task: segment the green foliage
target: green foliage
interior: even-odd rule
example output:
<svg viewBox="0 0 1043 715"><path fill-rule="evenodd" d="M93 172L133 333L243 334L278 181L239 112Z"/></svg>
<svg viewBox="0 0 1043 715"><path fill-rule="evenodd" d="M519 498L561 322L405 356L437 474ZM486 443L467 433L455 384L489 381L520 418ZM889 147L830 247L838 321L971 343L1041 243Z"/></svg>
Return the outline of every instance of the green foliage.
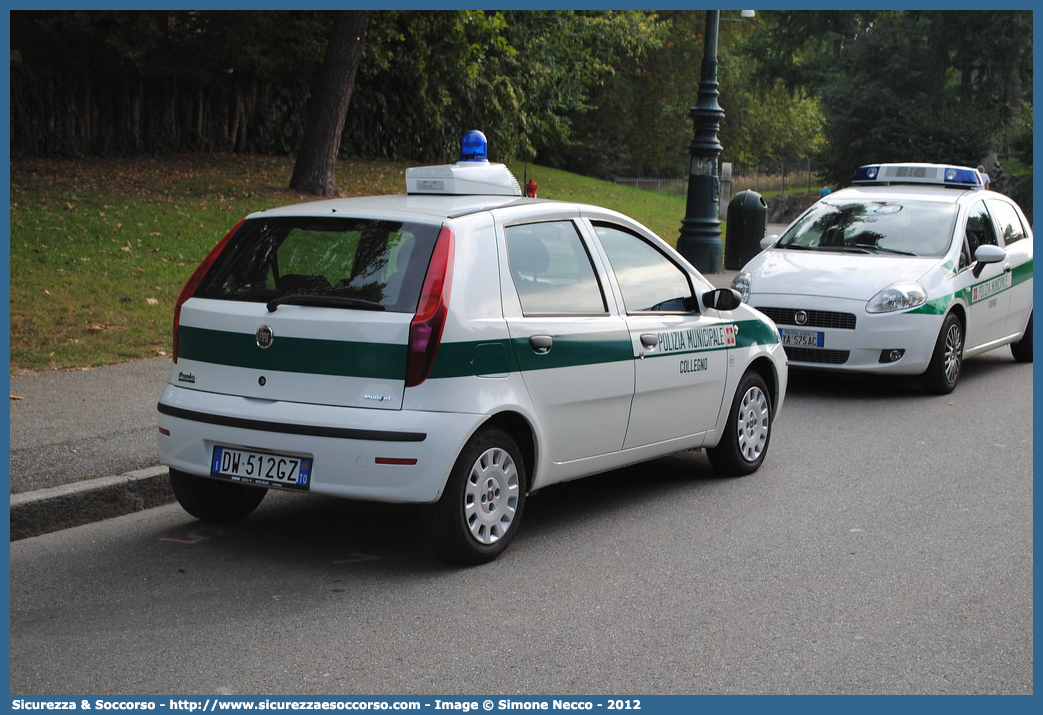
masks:
<svg viewBox="0 0 1043 715"><path fill-rule="evenodd" d="M1030 172L1029 174L1018 177L1010 188L1006 192L1022 209L1031 225L1033 221L1033 176Z"/></svg>
<svg viewBox="0 0 1043 715"><path fill-rule="evenodd" d="M685 176L692 133L689 111L696 100L704 41L706 11L385 10L373 11L342 147L342 156L445 161L454 159L462 131L478 127L488 135L494 160L527 159L601 177L630 175ZM805 158L817 153L833 181L846 181L854 165L887 158L977 162L989 152L1031 164L1032 18L1031 11L769 10L741 20L736 11L721 11L718 43L722 160L750 164ZM11 153L16 157L158 154L200 150L283 155L298 151L312 89L332 26L331 11L37 11L11 12Z"/></svg>
<svg viewBox="0 0 1043 715"><path fill-rule="evenodd" d="M1033 165L1033 137L1034 133L1033 112L1033 105L1027 102L1023 102L1014 120L1011 141L1011 148L1019 162L1030 167Z"/></svg>
<svg viewBox="0 0 1043 715"><path fill-rule="evenodd" d="M828 180L839 183L849 181L853 168L865 163L895 161L944 161L975 165L987 151L991 127L979 108L951 81L938 81L950 71L947 60L935 50L929 19L925 16L911 18L897 14L880 17L869 31L856 38L838 63L840 71L825 94L825 107L830 119L826 127L827 147L821 163Z"/></svg>
<svg viewBox="0 0 1043 715"><path fill-rule="evenodd" d="M822 147L824 117L820 102L803 87L788 88L780 78L764 86L751 79L756 74L750 57L739 55L726 62L721 71L723 92L722 101L727 113L721 135L725 150L721 159L745 164L768 163L782 160L814 156Z"/></svg>
<svg viewBox="0 0 1043 715"><path fill-rule="evenodd" d="M275 153L295 150L303 126L311 82L321 60L329 27L329 13L319 12L107 11L17 11L11 13L11 148L13 156L109 155L209 149Z"/></svg>
<svg viewBox="0 0 1043 715"><path fill-rule="evenodd" d="M830 181L846 183L857 165L880 161L944 161L975 165L989 152L1006 153L1005 138L1017 134L1017 111L1031 91L1032 63L1032 12L1029 11L892 11L768 12L765 30L755 41L751 51L765 75L782 78L790 87L806 87L812 96L820 96L825 117L825 141L819 163Z"/></svg>
<svg viewBox="0 0 1043 715"><path fill-rule="evenodd" d="M559 122L568 129L537 144L536 159L548 165L565 167L580 173L607 178L624 173L647 173L663 162L674 163L685 142L676 131L683 134L683 111L676 127L663 124L662 106L670 104L668 99L651 100L671 72L663 63L662 46L667 39L667 28L653 13L628 12L573 16L574 22L588 26L580 34L596 44L597 52L591 64L574 50L561 81L578 71L586 72L587 81L577 101L561 106ZM660 140L653 143L643 141L643 137L655 136ZM669 141L672 134L678 141Z"/></svg>
<svg viewBox="0 0 1043 715"><path fill-rule="evenodd" d="M634 61L649 32L646 15L632 12L462 11L387 11L374 13L345 134L344 152L351 155L396 157L411 156L428 161L444 161L456 157L460 137L465 129L480 128L490 139L490 149L495 159L534 158L538 147L567 145L570 140L570 114L585 111L593 90L622 63Z"/></svg>
<svg viewBox="0 0 1043 715"><path fill-rule="evenodd" d="M758 27L750 42L749 53L756 62L757 76L762 84L772 84L778 79L791 88L806 87L814 94L830 83L837 73L837 64L850 42L872 24L879 11L854 10L799 11L772 10L758 13Z"/></svg>
<svg viewBox="0 0 1043 715"><path fill-rule="evenodd" d="M522 98L517 83L517 52L505 38L506 22L501 14L475 11L386 11L372 13L364 57L359 69L342 147L345 154L375 157L413 157L425 161L445 161L458 155L460 137L467 128L482 128L500 158L511 156L518 146L516 123Z"/></svg>
<svg viewBox="0 0 1043 715"><path fill-rule="evenodd" d="M547 147L539 159L605 178L622 175L675 177L687 175L693 128L688 112L696 101L703 58L705 15L704 11L661 11L643 15L652 21L636 62L620 64L594 92L590 107L569 116L573 128L568 145ZM759 22L724 12L718 30L718 76L721 105L726 113L718 134L724 149L721 160L749 163L813 155L821 141L822 118L818 100L802 88L790 89L780 82L761 81L756 59L750 54L749 43L761 31Z"/></svg>

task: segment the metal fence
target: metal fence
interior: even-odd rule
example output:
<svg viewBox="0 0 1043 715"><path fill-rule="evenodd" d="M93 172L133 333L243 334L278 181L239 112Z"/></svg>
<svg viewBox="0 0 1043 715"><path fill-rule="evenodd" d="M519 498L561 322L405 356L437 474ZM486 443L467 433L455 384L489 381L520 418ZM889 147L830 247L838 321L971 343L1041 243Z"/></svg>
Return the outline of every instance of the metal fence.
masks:
<svg viewBox="0 0 1043 715"><path fill-rule="evenodd" d="M817 191L820 179L816 176L814 162L805 159L758 165L731 164L731 195L744 190L752 190L760 193L798 191ZM685 198L687 194L688 178L652 178L618 177L613 180L617 183L673 197ZM727 173L726 169L722 166L722 184ZM721 197L726 203L731 197Z"/></svg>

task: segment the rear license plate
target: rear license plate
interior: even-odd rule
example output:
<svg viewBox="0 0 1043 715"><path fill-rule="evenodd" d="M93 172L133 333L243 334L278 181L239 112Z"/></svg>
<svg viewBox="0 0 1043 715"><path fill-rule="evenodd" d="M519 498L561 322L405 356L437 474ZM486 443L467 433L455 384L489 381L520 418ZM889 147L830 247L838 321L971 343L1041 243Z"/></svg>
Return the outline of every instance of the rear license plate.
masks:
<svg viewBox="0 0 1043 715"><path fill-rule="evenodd" d="M780 328L779 330L781 339L784 346L807 347L816 347L820 348L824 347L824 333L820 331L809 331L786 329Z"/></svg>
<svg viewBox="0 0 1043 715"><path fill-rule="evenodd" d="M308 458L232 448L215 445L211 465L211 475L233 481L271 487L299 490L309 490L312 467L312 459Z"/></svg>

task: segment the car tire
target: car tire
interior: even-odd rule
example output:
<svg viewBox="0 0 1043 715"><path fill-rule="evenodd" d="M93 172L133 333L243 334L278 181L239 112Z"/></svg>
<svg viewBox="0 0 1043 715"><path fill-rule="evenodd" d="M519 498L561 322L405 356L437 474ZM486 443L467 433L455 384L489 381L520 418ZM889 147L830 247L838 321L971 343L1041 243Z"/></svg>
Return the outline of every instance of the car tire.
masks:
<svg viewBox="0 0 1043 715"><path fill-rule="evenodd" d="M1020 340L1011 344L1011 351L1014 358L1017 362L1029 363L1033 362L1032 328L1033 322L1033 317L1031 312L1025 332Z"/></svg>
<svg viewBox="0 0 1043 715"><path fill-rule="evenodd" d="M227 522L242 519L254 511L261 502L267 492L265 488L242 485L195 476L171 468L169 472L171 488L177 500L184 510L198 519L209 522Z"/></svg>
<svg viewBox="0 0 1043 715"><path fill-rule="evenodd" d="M962 368L964 342L963 325L955 314L949 313L945 318L937 339L928 368L920 377L921 386L928 393L941 395L951 393L956 387Z"/></svg>
<svg viewBox="0 0 1043 715"><path fill-rule="evenodd" d="M504 551L517 532L522 515L528 486L527 472L521 451L515 439L502 429L492 428L478 432L463 448L450 474L444 491L439 501L424 508L423 517L425 529L436 550L443 557L452 562L465 565L474 565L492 561Z"/></svg>
<svg viewBox="0 0 1043 715"><path fill-rule="evenodd" d="M706 450L711 464L716 472L730 476L742 476L755 472L761 465L769 447L773 417L770 394L764 378L754 371L748 371L740 381L730 406L721 440L717 445Z"/></svg>

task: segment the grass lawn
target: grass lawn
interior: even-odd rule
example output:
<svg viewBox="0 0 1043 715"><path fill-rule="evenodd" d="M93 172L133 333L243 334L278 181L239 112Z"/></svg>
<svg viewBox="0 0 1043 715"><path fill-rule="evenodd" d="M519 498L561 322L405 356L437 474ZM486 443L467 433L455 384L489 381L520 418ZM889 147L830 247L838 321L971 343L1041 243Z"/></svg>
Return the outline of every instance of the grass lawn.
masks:
<svg viewBox="0 0 1043 715"><path fill-rule="evenodd" d="M11 373L98 366L171 353L171 314L181 287L213 245L247 212L314 199L285 189L292 171L293 158L201 154L169 157L69 160L16 160L11 163L10 327ZM529 164L527 174L539 184L539 197L599 204L632 216L671 243L676 243L685 201ZM404 163L350 160L339 163L336 182L345 196L404 192ZM520 164L512 167L520 182L527 168Z"/></svg>

